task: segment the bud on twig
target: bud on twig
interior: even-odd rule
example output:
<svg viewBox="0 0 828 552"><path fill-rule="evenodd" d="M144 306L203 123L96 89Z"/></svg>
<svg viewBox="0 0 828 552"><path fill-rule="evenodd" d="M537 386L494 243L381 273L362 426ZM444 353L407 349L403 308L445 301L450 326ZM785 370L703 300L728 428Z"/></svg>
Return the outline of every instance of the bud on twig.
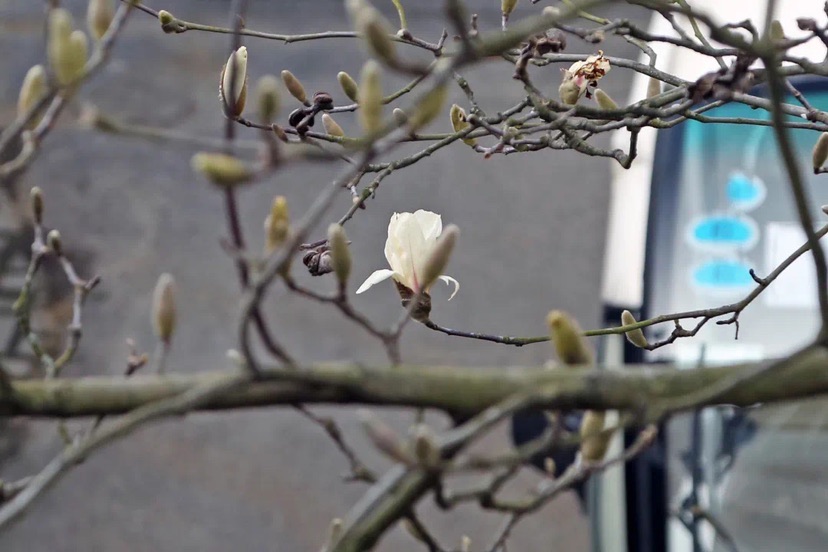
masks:
<svg viewBox="0 0 828 552"><path fill-rule="evenodd" d="M602 411L594 411L590 410L585 412L581 423L580 434L582 440L580 450L583 460L591 462L599 462L603 460L610 443L612 436L612 432L604 432L605 418L605 413Z"/></svg>
<svg viewBox="0 0 828 552"><path fill-rule="evenodd" d="M100 40L104 35L108 29L114 16L114 10L112 0L89 0L87 11L87 23L90 33L95 39Z"/></svg>
<svg viewBox="0 0 828 552"><path fill-rule="evenodd" d="M352 261L347 238L343 228L341 225L334 223L329 226L328 233L328 239L330 250L332 265L340 286L341 291L345 289L351 271Z"/></svg>
<svg viewBox="0 0 828 552"><path fill-rule="evenodd" d="M337 75L338 81L343 91L349 99L355 102L358 102L358 86L355 80L346 72L340 71Z"/></svg>
<svg viewBox="0 0 828 552"><path fill-rule="evenodd" d="M812 152L813 166L814 174L818 173L828 159L828 132L823 132L820 136L815 145Z"/></svg>
<svg viewBox="0 0 828 552"><path fill-rule="evenodd" d="M380 66L375 62L370 60L364 64L361 74L361 82L359 100L359 117L363 130L367 134L373 134L379 131L382 126L382 91L380 79Z"/></svg>
<svg viewBox="0 0 828 552"><path fill-rule="evenodd" d="M238 159L229 155L218 153L211 153L201 152L196 154L192 157L191 164L193 170L201 173L213 183L220 186L232 186L249 181L254 175L248 166Z"/></svg>
<svg viewBox="0 0 828 552"><path fill-rule="evenodd" d="M224 114L231 118L241 116L245 106L248 86L247 69L248 52L245 46L241 46L229 56L227 63L222 68L220 80L220 98L222 102Z"/></svg>
<svg viewBox="0 0 828 552"><path fill-rule="evenodd" d="M648 347L648 343L641 328L626 332L625 336L630 343L640 348L646 349ZM621 316L621 322L623 326L629 325L637 323L637 321L630 311L624 310Z"/></svg>
<svg viewBox="0 0 828 552"><path fill-rule="evenodd" d="M422 290L426 290L434 283L443 272L449 260L454 247L459 236L459 228L455 225L451 224L443 230L442 234L438 238L430 255L423 266L420 284Z"/></svg>
<svg viewBox="0 0 828 552"><path fill-rule="evenodd" d="M179 32L179 30L184 30L178 28L177 21L173 14L166 10L159 10L158 14L158 18L161 25L162 29L165 33L172 33Z"/></svg>
<svg viewBox="0 0 828 552"><path fill-rule="evenodd" d="M324 113L322 116L323 125L327 133L330 135L338 137L344 137L344 131L336 121L328 114Z"/></svg>
<svg viewBox="0 0 828 552"><path fill-rule="evenodd" d="M565 80L559 87L559 95L562 102L568 105L576 105L581 93L581 89L573 80Z"/></svg>
<svg viewBox="0 0 828 552"><path fill-rule="evenodd" d="M48 39L47 52L51 68L59 85L64 86L72 83L82 75L85 66L88 50L85 35L80 31L73 31L72 17L67 10L60 8L54 8L49 11L47 23L47 33Z"/></svg>
<svg viewBox="0 0 828 552"><path fill-rule="evenodd" d="M614 100L604 91L601 89L596 89L594 94L597 102L602 109L611 110L617 110L618 106Z"/></svg>
<svg viewBox="0 0 828 552"><path fill-rule="evenodd" d="M290 232L288 204L285 196L276 196L272 203L270 214L266 217L264 227L265 227L266 243L265 252L270 255L285 242Z"/></svg>
<svg viewBox="0 0 828 552"><path fill-rule="evenodd" d="M168 345L171 341L175 329L176 319L176 309L174 293L175 283L173 276L167 272L160 275L156 285L153 294L151 318L153 329L156 336L159 340Z"/></svg>
<svg viewBox="0 0 828 552"><path fill-rule="evenodd" d="M593 360L592 354L582 334L582 330L575 320L566 313L562 311L555 310L550 312L547 318L552 343L561 362L567 365L592 364Z"/></svg>
<svg viewBox="0 0 828 552"><path fill-rule="evenodd" d="M781 42L786 40L784 30L780 21L775 19L771 23L769 33L771 40L775 42Z"/></svg>
<svg viewBox="0 0 828 552"><path fill-rule="evenodd" d="M272 75L265 75L258 80L256 87L256 93L258 104L259 115L264 123L270 123L278 114L280 107L280 102L278 82L277 78Z"/></svg>
<svg viewBox="0 0 828 552"><path fill-rule="evenodd" d="M397 56L394 42L390 38L391 30L390 25L380 13L366 0L347 0L346 6L356 31L365 41L371 53L378 59L391 66L396 63Z"/></svg>
<svg viewBox="0 0 828 552"><path fill-rule="evenodd" d="M392 114L398 126L402 127L408 124L409 119L407 114L402 109L398 108L393 108Z"/></svg>
<svg viewBox="0 0 828 552"><path fill-rule="evenodd" d="M660 80L654 77L650 77L647 88L647 99L652 98L661 94L662 89L662 85Z"/></svg>
<svg viewBox="0 0 828 552"><path fill-rule="evenodd" d="M289 92L293 97L305 105L309 105L305 89L301 82L288 70L282 70L281 75L282 81Z"/></svg>
<svg viewBox="0 0 828 552"><path fill-rule="evenodd" d="M46 93L46 76L45 71L42 65L36 65L31 67L24 78L19 94L17 108L17 116L22 119L43 97ZM37 124L37 117L30 124L31 128Z"/></svg>
<svg viewBox="0 0 828 552"><path fill-rule="evenodd" d="M467 120L465 111L461 107L456 104L452 104L450 111L450 118L453 129L455 133L467 129L470 125ZM463 142L470 146L474 146L476 142L475 138L463 138Z"/></svg>
<svg viewBox="0 0 828 552"><path fill-rule="evenodd" d="M371 441L378 450L386 455L393 460L408 465L413 465L412 458L408 455L402 442L394 431L371 412L362 408L357 413L364 430Z"/></svg>
<svg viewBox="0 0 828 552"><path fill-rule="evenodd" d="M501 0L502 24L502 30L505 31L507 27L508 20L510 15L515 8L518 0Z"/></svg>
<svg viewBox="0 0 828 552"><path fill-rule="evenodd" d="M416 104L414 113L410 117L409 121L413 131L424 127L436 118L442 110L447 96L447 85L440 85L429 92Z"/></svg>
<svg viewBox="0 0 828 552"><path fill-rule="evenodd" d="M63 256L62 239L59 230L54 229L49 231L47 235L46 243L49 249L50 249L59 257Z"/></svg>
<svg viewBox="0 0 828 552"><path fill-rule="evenodd" d="M35 186L30 190L30 198L32 207L34 222L38 225L42 224L43 213L44 209L44 204L41 187Z"/></svg>
<svg viewBox="0 0 828 552"><path fill-rule="evenodd" d="M417 424L414 429L413 434L413 444L414 454L420 465L427 468L431 468L437 466L441 458L441 454L435 440L434 434L428 426L424 424Z"/></svg>

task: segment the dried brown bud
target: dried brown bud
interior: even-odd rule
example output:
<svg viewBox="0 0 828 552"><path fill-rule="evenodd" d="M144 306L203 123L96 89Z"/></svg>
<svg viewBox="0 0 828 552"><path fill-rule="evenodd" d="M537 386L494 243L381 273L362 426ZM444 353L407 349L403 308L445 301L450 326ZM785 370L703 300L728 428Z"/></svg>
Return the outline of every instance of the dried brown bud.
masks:
<svg viewBox="0 0 828 552"><path fill-rule="evenodd" d="M630 343L640 348L646 349L648 347L648 343L641 328L626 332L625 336ZM637 323L635 318L629 310L623 310L621 317L621 324L625 326Z"/></svg>
<svg viewBox="0 0 828 552"><path fill-rule="evenodd" d="M340 125L328 114L326 113L322 115L322 119L323 125L327 133L330 135L338 137L344 137L344 132Z"/></svg>
<svg viewBox="0 0 828 552"><path fill-rule="evenodd" d="M248 84L247 71L248 54L245 46L241 46L231 54L221 72L219 91L224 113L228 117L239 117L243 112L246 101Z"/></svg>
<svg viewBox="0 0 828 552"><path fill-rule="evenodd" d="M63 256L62 240L61 235L59 231L55 229L52 230L47 233L46 243L48 248L52 250L57 256Z"/></svg>
<svg viewBox="0 0 828 552"><path fill-rule="evenodd" d="M193 170L201 173L213 183L222 186L234 186L248 181L252 179L253 173L247 165L237 158L226 154L201 152L196 154L192 157L191 164Z"/></svg>
<svg viewBox="0 0 828 552"><path fill-rule="evenodd" d="M321 276L330 273L334 271L331 254L327 244L326 244L307 252L303 257L303 263L307 268L309 273L313 276Z"/></svg>
<svg viewBox="0 0 828 552"><path fill-rule="evenodd" d="M259 115L264 123L270 123L278 114L280 107L280 102L278 80L274 75L265 75L259 79L256 85L256 93L258 104Z"/></svg>
<svg viewBox="0 0 828 552"><path fill-rule="evenodd" d="M287 201L284 196L278 196L273 199L270 214L266 217L264 226L265 230L265 239L266 243L265 250L266 254L271 254L283 244L288 238L290 231L289 213Z"/></svg>
<svg viewBox="0 0 828 552"><path fill-rule="evenodd" d="M342 71L337 74L338 81L343 91L348 98L355 102L358 102L358 86L356 82L348 73Z"/></svg>
<svg viewBox="0 0 828 552"><path fill-rule="evenodd" d="M602 109L609 110L617 110L618 106L614 100L605 92L601 89L596 89L594 95L597 102Z"/></svg>
<svg viewBox="0 0 828 552"><path fill-rule="evenodd" d="M334 108L334 102L332 97L329 93L322 91L318 91L313 95L312 102L315 107L319 110L325 111L330 110Z"/></svg>
<svg viewBox="0 0 828 552"><path fill-rule="evenodd" d="M37 186L33 186L30 192L30 199L32 207L33 217L36 224L42 224L43 213L44 209L44 202L41 188Z"/></svg>
<svg viewBox="0 0 828 552"><path fill-rule="evenodd" d="M421 289L428 290L443 272L449 260L454 247L459 236L459 228L455 225L451 224L445 228L438 238L430 255L423 265L420 284Z"/></svg>
<svg viewBox="0 0 828 552"><path fill-rule="evenodd" d="M46 74L42 65L36 65L31 67L24 78L19 94L17 108L17 116L22 119L43 97L46 93ZM30 121L30 128L36 126L38 117Z"/></svg>
<svg viewBox="0 0 828 552"><path fill-rule="evenodd" d="M582 334L583 333L578 323L565 312L556 310L550 312L547 318L552 343L561 362L567 365L577 365L590 364L594 361L592 354Z"/></svg>
<svg viewBox="0 0 828 552"><path fill-rule="evenodd" d="M340 285L341 289L344 289L351 272L352 261L347 237L342 226L335 223L330 225L328 232L328 240L333 268Z"/></svg>
<svg viewBox="0 0 828 552"><path fill-rule="evenodd" d="M175 282L173 276L167 273L162 273L159 278L154 289L152 304L152 324L154 332L157 338L166 344L170 344L175 328L177 314L174 295L175 291Z"/></svg>
<svg viewBox="0 0 828 552"><path fill-rule="evenodd" d="M818 139L812 151L813 167L814 172L817 173L824 165L828 157L828 132L823 132Z"/></svg>
<svg viewBox="0 0 828 552"><path fill-rule="evenodd" d="M382 91L380 79L380 66L375 62L370 60L364 64L361 75L361 80L359 102L359 117L363 130L367 134L372 134L378 132L382 126Z"/></svg>
<svg viewBox="0 0 828 552"><path fill-rule="evenodd" d="M104 35L108 29L114 17L114 10L112 0L89 0L87 11L87 23L90 33L95 39L100 40Z"/></svg>
<svg viewBox="0 0 828 552"><path fill-rule="evenodd" d="M281 73L281 77L286 88L293 97L304 104L308 104L307 95L304 87L298 79L288 70L283 70Z"/></svg>
<svg viewBox="0 0 828 552"><path fill-rule="evenodd" d="M602 411L594 411L590 410L585 412L581 423L580 434L582 440L580 450L583 460L590 462L598 462L602 461L609 446L612 435L610 432L604 432L605 420L605 413Z"/></svg>
<svg viewBox="0 0 828 552"><path fill-rule="evenodd" d="M647 97L648 99L652 98L661 94L662 89L662 85L660 80L654 77L650 77L647 88Z"/></svg>

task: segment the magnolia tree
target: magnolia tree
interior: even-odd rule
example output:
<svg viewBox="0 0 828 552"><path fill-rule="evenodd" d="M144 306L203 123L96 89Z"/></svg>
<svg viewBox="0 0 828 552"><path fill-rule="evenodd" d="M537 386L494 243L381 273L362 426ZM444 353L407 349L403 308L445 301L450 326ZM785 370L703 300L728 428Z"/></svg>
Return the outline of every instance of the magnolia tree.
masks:
<svg viewBox="0 0 828 552"><path fill-rule="evenodd" d="M51 2L46 14L46 59L29 70L20 88L17 118L0 136L0 178L9 204L19 205L21 235L32 236L28 269L14 305L18 336L31 347L40 376L16 379L0 366L0 416L92 419L81 432L57 422L66 447L27 478L0 483L0 527L10 524L72 468L97 450L156 420L193 411L284 405L296 409L323 427L351 466L351 478L366 484L365 494L342 519L333 520L324 549L346 551L371 549L385 532L401 522L430 550L443 549L415 511L427 497L447 511L468 501L506 516L489 550L504 549L513 527L565 490L612 465L632 459L654 440L659 423L677 412L725 402L740 405L795 399L828 392L828 301L824 252L817 244L828 228L816 230L800 167L791 145L790 128L814 129L813 171L822 173L828 151L828 114L813 107L788 79L797 75L828 75L827 64L797 57L789 50L810 40L828 45L828 15L798 20L798 34L788 37L769 15L759 29L748 20L720 26L686 0L626 0L668 20L677 33L660 37L631 22L601 17L602 1L565 1L517 21L509 18L518 0L502 0L500 30L483 33L462 0L445 1L445 29L434 43L409 31L403 1L392 0L400 19L390 23L366 0L345 1L353 29L284 36L247 27L244 0L234 0L227 28L187 21L138 1L89 0L86 32L78 27L66 10ZM538 338L491 335L440 326L431 319L431 288L443 281L457 294L459 282L445 273L461 232L429 210L393 214L384 251L387 262L356 287L351 280L352 256L345 230L352 217L373 217L365 207L386 177L448 148L471 148L481 159L562 148L609 159L627 169L635 160L639 130L672 127L688 120L718 121L704 111L734 101L757 109L757 118L738 122L772 126L807 242L764 278L752 273L756 288L740 301L712 309L663 314L639 322L627 311L617 326L584 332L564 311L548 314L548 333ZM165 358L176 333L176 285L172 274L161 274L153 297L152 322L158 345L153 355L132 351L123 377L60 377L81 343L84 300L97 291L98 277L78 269L58 230L47 231L50 204L40 189L23 190L19 182L80 87L108 61L113 46L132 17L155 17L164 33L210 32L229 41L227 64L215 68L219 109L227 121L221 147L192 156L193 171L222 190L229 237L224 244L241 286L236 348L215 363L224 369L190 375L176 374ZM782 360L709 369L594 370L589 336L623 334L636 346L651 351L695 334L708 322L738 325L739 316L798 256L813 255L822 328L807 347ZM352 363L307 364L272 329L261 303L266 293L277 286L338 312L384 346L388 365L371 368ZM351 103L338 105L327 92L308 93L299 79L287 70L279 76L249 74L246 40L315 41L345 37L361 40L369 56L358 77L340 71L337 82ZM517 346L551 340L560 363L537 368L500 370L406 365L399 351L400 336L411 323L460 338ZM341 164L341 173L304 213L289 215L289 197L276 197L264 225L264 251L243 235L237 194L240 187L257 185L285 167L322 159ZM308 407L321 403L408 407L418 415L408 435L398 434L370 410L361 411L364 429L374 446L396 464L384 475L370 470L340 433L336 418L318 417ZM31 322L38 275L47 266L55 266L74 291L65 339L49 346ZM485 456L468 448L516 411L534 409L548 413L548 429L536 439L506 454ZM493 114L480 105L462 71L481 63L495 64L524 87L514 104ZM522 499L504 498L500 490L533 455L558 447L577 447L577 459L566 467L547 462L545 478ZM689 82L659 69L651 43L664 42L713 58L721 68ZM352 294L390 290L392 283L403 306L396 324L383 328L354 307ZM648 76L648 96L628 105L614 101L599 85L616 67ZM164 129L129 129L99 112L86 110L82 120L101 131L156 135ZM617 35L638 48L648 62L613 57L599 48L607 35ZM240 155L235 138L242 127L258 129L259 155L253 160ZM639 433L633 445L619 454L607 456L609 437L623 428ZM541 67L561 72L558 94L548 95L532 82ZM294 274L301 269L337 283L331 294L296 281ZM594 139L613 130L628 136L627 149L604 149ZM445 413L452 425L441 432L421 421L426 409ZM674 328L662 342L648 342L641 329L666 322ZM469 472L482 475L472 488L453 489L450 476ZM337 220L329 212L335 197L351 196L353 206ZM347 136L335 117L356 115L362 133ZM424 130L436 117L451 121L452 133L431 135ZM567 41L594 43L593 56L567 54ZM397 90L382 89L388 74L408 75L411 82ZM464 105L446 105L447 89L457 86L465 95ZM397 150L406 143L423 144L418 153L402 156ZM756 83L766 83L770 99L749 94ZM565 413L580 411L575 428L562 423ZM434 54L430 64L415 60L413 49ZM620 411L619 423L607 421L608 410Z"/></svg>

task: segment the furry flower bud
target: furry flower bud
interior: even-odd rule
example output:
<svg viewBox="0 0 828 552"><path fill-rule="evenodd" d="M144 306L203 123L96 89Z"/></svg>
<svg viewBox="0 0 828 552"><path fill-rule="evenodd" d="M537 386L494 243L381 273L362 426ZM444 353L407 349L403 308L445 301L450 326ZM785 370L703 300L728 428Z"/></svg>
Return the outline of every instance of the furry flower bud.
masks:
<svg viewBox="0 0 828 552"><path fill-rule="evenodd" d="M370 60L364 64L361 75L361 82L359 100L359 117L363 130L367 134L372 134L378 132L382 126L382 91L380 77L380 66L375 62Z"/></svg>
<svg viewBox="0 0 828 552"><path fill-rule="evenodd" d="M609 110L617 110L618 106L614 100L604 91L601 89L595 89L595 98L597 102L602 109Z"/></svg>
<svg viewBox="0 0 828 552"><path fill-rule="evenodd" d="M400 128L408 124L409 119L405 111L399 108L394 108L392 112L395 121Z"/></svg>
<svg viewBox="0 0 828 552"><path fill-rule="evenodd" d="M563 311L554 310L550 312L547 318L552 343L561 362L567 365L591 364L593 360L592 354L582 334L582 330L576 321Z"/></svg>
<svg viewBox="0 0 828 552"><path fill-rule="evenodd" d="M342 226L335 223L330 225L328 232L328 239L333 269L339 282L341 289L344 289L351 272L352 260L346 235Z"/></svg>
<svg viewBox="0 0 828 552"><path fill-rule="evenodd" d="M229 117L237 117L241 115L244 109L246 101L248 84L247 71L248 52L246 46L241 46L229 56L227 63L222 67L220 82L220 97L225 115Z"/></svg>
<svg viewBox="0 0 828 552"><path fill-rule="evenodd" d="M36 65L31 67L24 78L19 94L17 108L17 114L19 118L23 118L43 97L46 93L46 74L42 65ZM39 122L35 119L29 125L34 126Z"/></svg>
<svg viewBox="0 0 828 552"><path fill-rule="evenodd" d="M156 284L153 294L151 317L152 324L154 332L157 338L166 344L170 343L175 329L177 313L176 309L174 293L175 283L173 276L168 273L162 273Z"/></svg>
<svg viewBox="0 0 828 552"><path fill-rule="evenodd" d="M568 105L576 105L581 93L581 89L573 80L565 80L559 87L559 95L562 102Z"/></svg>
<svg viewBox="0 0 828 552"><path fill-rule="evenodd" d="M637 347L646 349L648 347L648 343L641 328L629 331L625 333L626 338L629 342ZM630 311L624 310L621 316L621 323L625 326L637 323L637 321Z"/></svg>
<svg viewBox="0 0 828 552"><path fill-rule="evenodd" d="M820 136L815 145L812 152L813 166L814 173L818 173L828 159L828 132L823 132Z"/></svg>
<svg viewBox="0 0 828 552"><path fill-rule="evenodd" d="M114 10L112 0L89 0L87 11L87 25L91 35L97 40L101 39L108 29L114 17Z"/></svg>
<svg viewBox="0 0 828 552"><path fill-rule="evenodd" d="M266 217L264 226L265 230L266 246L265 250L267 254L271 254L285 242L290 232L289 213L287 201L284 196L278 196L273 199L270 214Z"/></svg>
<svg viewBox="0 0 828 552"><path fill-rule="evenodd" d="M359 88L355 80L346 72L340 71L337 75L338 82L343 91L348 98L355 102L358 101Z"/></svg>
<svg viewBox="0 0 828 552"><path fill-rule="evenodd" d="M30 198L34 221L38 225L42 223L44 207L44 202L41 188L35 185L30 192Z"/></svg>
<svg viewBox="0 0 828 552"><path fill-rule="evenodd" d="M249 167L237 158L226 154L201 152L194 155L191 161L191 165L194 170L201 173L213 183L222 186L231 186L243 183L248 181L252 178L253 174Z"/></svg>
<svg viewBox="0 0 828 552"><path fill-rule="evenodd" d="M590 462L599 462L603 460L609 446L612 435L610 432L604 432L605 420L605 412L601 411L590 411L585 412L581 423L580 430L581 442L580 451L583 459Z"/></svg>
<svg viewBox="0 0 828 552"><path fill-rule="evenodd" d="M390 25L380 13L366 0L346 0L346 7L352 20L355 29L362 37L373 56L387 64L395 64L397 56L394 42L390 38Z"/></svg>
<svg viewBox="0 0 828 552"><path fill-rule="evenodd" d="M47 246L58 256L63 256L62 241L61 235L58 230L54 229L47 234L46 242Z"/></svg>
<svg viewBox="0 0 828 552"><path fill-rule="evenodd" d="M338 137L344 137L344 131L336 121L329 114L325 113L322 116L323 125L327 133L330 135Z"/></svg>
<svg viewBox="0 0 828 552"><path fill-rule="evenodd" d="M259 115L263 122L270 123L278 114L280 107L280 102L278 80L274 75L265 75L258 80L256 87L256 95L258 102Z"/></svg>
<svg viewBox="0 0 828 552"><path fill-rule="evenodd" d="M467 122L466 113L462 108L456 104L452 104L450 111L450 120L455 133L466 129L471 125ZM475 138L463 138L463 142L470 146L474 146L476 142Z"/></svg>
<svg viewBox="0 0 828 552"><path fill-rule="evenodd" d="M303 104L309 105L306 92L304 87L297 77L293 73L288 70L283 70L281 73L281 77L284 84L287 89L292 96Z"/></svg>
<svg viewBox="0 0 828 552"><path fill-rule="evenodd" d="M64 86L72 83L82 75L86 61L88 49L85 35L80 31L73 31L73 19L67 10L60 8L50 9L47 24L47 34L48 38L47 53L51 68L59 85Z"/></svg>
<svg viewBox="0 0 828 552"><path fill-rule="evenodd" d="M445 103L447 95L447 86L440 85L428 93L416 104L414 113L410 116L410 124L414 130L424 127L436 118L441 112Z"/></svg>

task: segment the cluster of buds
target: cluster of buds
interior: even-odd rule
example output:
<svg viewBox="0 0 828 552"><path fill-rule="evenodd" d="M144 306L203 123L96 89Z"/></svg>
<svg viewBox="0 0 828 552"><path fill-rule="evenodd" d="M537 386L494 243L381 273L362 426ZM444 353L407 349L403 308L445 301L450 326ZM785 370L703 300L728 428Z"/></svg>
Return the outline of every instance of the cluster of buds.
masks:
<svg viewBox="0 0 828 552"><path fill-rule="evenodd" d="M572 64L569 69L563 71L563 79L559 89L559 94L562 102L568 105L575 105L582 96L592 98L592 90L598 85L598 81L608 73L611 68L609 60L604 56L603 51L599 50L598 54L590 56L584 61L579 61Z"/></svg>
<svg viewBox="0 0 828 552"><path fill-rule="evenodd" d="M47 22L47 51L50 67L58 85L67 86L74 84L84 75L88 54L88 44L86 35L81 30L74 30L72 17L68 11L62 8L54 8L49 11Z"/></svg>

